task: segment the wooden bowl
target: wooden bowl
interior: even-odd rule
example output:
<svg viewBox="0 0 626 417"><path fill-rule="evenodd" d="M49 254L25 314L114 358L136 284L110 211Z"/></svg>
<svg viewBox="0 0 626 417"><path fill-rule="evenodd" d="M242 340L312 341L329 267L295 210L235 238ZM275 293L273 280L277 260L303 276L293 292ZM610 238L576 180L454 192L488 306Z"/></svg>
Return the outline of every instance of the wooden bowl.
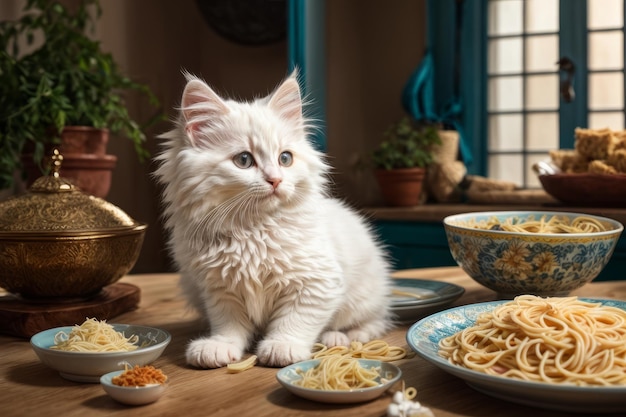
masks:
<svg viewBox="0 0 626 417"><path fill-rule="evenodd" d="M595 174L587 173L573 174L558 173L554 174L539 175L538 177L545 191L552 196L563 203L584 206L626 206L626 174Z"/></svg>

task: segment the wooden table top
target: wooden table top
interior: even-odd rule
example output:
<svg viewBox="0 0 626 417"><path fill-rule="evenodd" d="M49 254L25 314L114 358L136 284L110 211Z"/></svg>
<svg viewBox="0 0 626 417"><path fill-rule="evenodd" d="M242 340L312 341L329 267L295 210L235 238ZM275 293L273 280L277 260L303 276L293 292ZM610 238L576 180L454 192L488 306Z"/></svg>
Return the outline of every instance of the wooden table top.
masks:
<svg viewBox="0 0 626 417"><path fill-rule="evenodd" d="M189 340L201 334L203 329L198 317L186 309L184 301L178 294L177 287L178 276L174 274L147 274L126 276L121 280L141 288L141 300L138 309L121 315L108 322L141 324L165 329L172 334L172 341L163 354L153 365L163 370L170 380L168 391L159 401L145 406L133 407L120 404L109 398L98 384L82 384L63 379L54 371L40 363L27 340L8 336L0 336L0 410L4 417L47 415L69 417L122 415L127 416L251 416L255 417L310 416L384 416L392 397L385 395L368 403L352 405L337 405L316 403L296 397L280 386L275 377L277 369L258 366L239 374L228 374L225 369L204 370L192 369L185 364L184 351ZM473 390L461 380L444 372L419 357L394 362L402 369L406 386L413 386L418 390L417 400L431 408L436 417L471 416L503 416L564 417L570 414L523 406L496 399ZM495 293L478 285L458 267L445 267L399 271L395 277L430 279L448 282L463 286L466 293L449 307L496 299ZM626 281L608 281L588 284L573 294L626 300ZM383 338L390 344L408 347L405 338L408 325L396 328Z"/></svg>

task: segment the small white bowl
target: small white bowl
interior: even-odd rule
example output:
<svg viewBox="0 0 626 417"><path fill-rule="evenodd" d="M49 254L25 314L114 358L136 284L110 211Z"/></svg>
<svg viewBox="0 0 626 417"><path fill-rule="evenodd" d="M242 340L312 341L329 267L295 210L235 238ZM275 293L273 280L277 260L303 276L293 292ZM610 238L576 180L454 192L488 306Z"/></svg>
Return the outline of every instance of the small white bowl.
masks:
<svg viewBox="0 0 626 417"><path fill-rule="evenodd" d="M144 386L136 386L132 387L115 385L111 382L113 378L126 371L121 370L108 373L100 377L100 382L105 392L118 402L129 405L142 405L151 403L156 401L162 396L166 389L168 383L160 384L152 384Z"/></svg>
<svg viewBox="0 0 626 417"><path fill-rule="evenodd" d="M102 375L123 368L124 364L144 366L151 363L159 357L171 340L171 335L163 330L145 326L122 324L111 324L116 331L123 332L126 337L136 334L139 338L138 345L142 346L133 351L125 352L73 352L50 349L54 344L54 336L61 331L68 333L72 330L72 326L60 327L46 330L38 333L31 338L30 343L41 362L58 371L63 378L78 382L98 383Z"/></svg>

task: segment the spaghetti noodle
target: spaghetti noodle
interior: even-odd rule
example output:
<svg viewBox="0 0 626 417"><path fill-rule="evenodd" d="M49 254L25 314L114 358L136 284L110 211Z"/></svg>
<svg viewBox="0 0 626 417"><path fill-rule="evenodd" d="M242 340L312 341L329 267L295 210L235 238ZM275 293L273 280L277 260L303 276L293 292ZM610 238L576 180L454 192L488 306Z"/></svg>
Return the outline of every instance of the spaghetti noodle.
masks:
<svg viewBox="0 0 626 417"><path fill-rule="evenodd" d="M360 364L358 359L347 356L333 355L322 357L318 365L305 371L296 370L303 377L293 383L304 388L323 390L349 390L365 388L377 386L384 382L384 378L380 373L380 367L365 368Z"/></svg>
<svg viewBox="0 0 626 417"><path fill-rule="evenodd" d="M411 292L392 289L392 295L403 297L407 297L414 298L418 300L422 300L426 299L435 298L435 295L427 295L419 294Z"/></svg>
<svg viewBox="0 0 626 417"><path fill-rule="evenodd" d="M462 222L456 222L455 225L479 229L496 230L500 230L512 232L547 233L595 233L610 230L606 225L592 217L584 216L579 216L570 220L567 216L554 215L546 220L547 216L543 215L540 219L536 220L534 216L530 216L524 220L514 216L502 221L495 216L486 220Z"/></svg>
<svg viewBox="0 0 626 417"><path fill-rule="evenodd" d="M82 324L73 326L69 334L62 331L56 334L54 338L55 344L49 348L56 350L79 352L108 352L131 351L135 350L139 347L137 343L139 339L135 334L127 338L123 333L117 331L105 321L99 321L95 318L87 319Z"/></svg>
<svg viewBox="0 0 626 417"><path fill-rule="evenodd" d="M256 364L258 359L257 355L252 355L244 360L235 363L231 363L227 365L227 373L239 373L247 370L253 368Z"/></svg>
<svg viewBox="0 0 626 417"><path fill-rule="evenodd" d="M387 362L402 359L408 356L407 350L401 347L396 346L392 346L382 340L373 340L364 344L360 342L353 341L349 346L335 346L330 348L323 344L317 343L313 346L312 359L319 359L327 357L345 357L367 359L378 360ZM227 365L227 373L239 373L250 369L254 367L258 360L257 355L251 355L246 359L239 362L233 363Z"/></svg>
<svg viewBox="0 0 626 417"><path fill-rule="evenodd" d="M523 295L497 307L493 311L479 315L474 325L439 341L439 354L450 362L479 372L523 380L583 386L609 386L626 384L626 311L599 303L586 302L574 297L562 297L544 298L528 295Z"/></svg>
<svg viewBox="0 0 626 417"><path fill-rule="evenodd" d="M312 356L313 359L319 359L325 357L337 355L357 358L377 360L389 362L401 359L407 357L407 350L401 347L393 346L382 340L373 340L364 344L356 341L351 342L350 346L340 346L328 347L317 342L314 346Z"/></svg>

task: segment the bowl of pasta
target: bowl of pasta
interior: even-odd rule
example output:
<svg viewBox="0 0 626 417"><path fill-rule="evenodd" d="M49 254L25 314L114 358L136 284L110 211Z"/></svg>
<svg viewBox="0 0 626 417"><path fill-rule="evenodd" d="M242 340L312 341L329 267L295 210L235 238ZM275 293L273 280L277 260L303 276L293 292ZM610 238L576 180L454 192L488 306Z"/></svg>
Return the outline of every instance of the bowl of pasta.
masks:
<svg viewBox="0 0 626 417"><path fill-rule="evenodd" d="M93 318L89 318L79 325L59 327L42 331L31 337L30 342L31 346L42 363L59 372L63 378L78 382L98 383L102 375L114 371L123 370L126 366L147 365L159 358L171 340L171 336L167 331L152 327L129 324L110 324Z"/></svg>
<svg viewBox="0 0 626 417"><path fill-rule="evenodd" d="M280 384L292 393L300 397L318 402L347 404L369 401L377 398L399 381L402 375L401 369L390 363L379 360L361 359L343 355L330 355L317 359L313 359L296 363L281 369L276 376Z"/></svg>
<svg viewBox="0 0 626 417"><path fill-rule="evenodd" d="M450 251L454 259L472 279L497 293L499 298L509 299L522 294L531 294L541 296L563 296L595 279L610 260L623 228L622 224L612 219L580 213L539 211L496 211L458 214L446 217L443 221Z"/></svg>

